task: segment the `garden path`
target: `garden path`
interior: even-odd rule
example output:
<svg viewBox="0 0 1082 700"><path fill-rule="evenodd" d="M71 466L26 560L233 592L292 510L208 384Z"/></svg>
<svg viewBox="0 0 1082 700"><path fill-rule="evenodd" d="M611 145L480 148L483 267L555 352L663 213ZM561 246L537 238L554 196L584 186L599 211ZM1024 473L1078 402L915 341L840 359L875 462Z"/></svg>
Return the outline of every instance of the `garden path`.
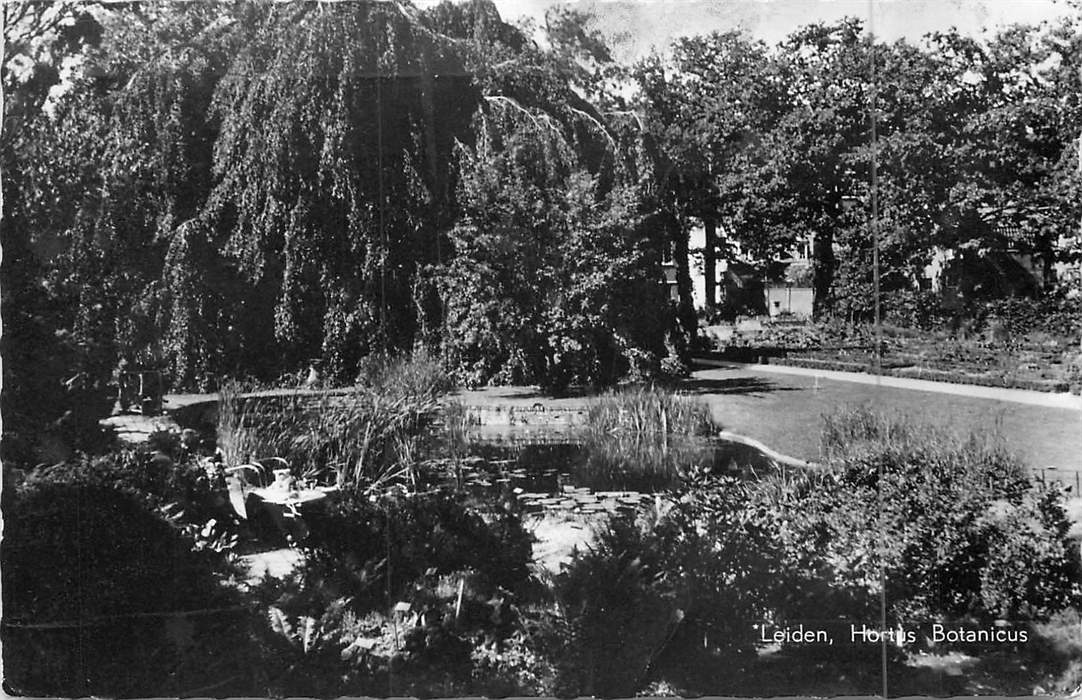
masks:
<svg viewBox="0 0 1082 700"><path fill-rule="evenodd" d="M737 367L760 373L805 376L879 386L948 394L1054 408L1064 408L1082 411L1082 396L1069 394L950 383L903 377L881 376L863 373L816 369L765 364L742 364L701 359L695 361L701 365L725 368Z"/></svg>

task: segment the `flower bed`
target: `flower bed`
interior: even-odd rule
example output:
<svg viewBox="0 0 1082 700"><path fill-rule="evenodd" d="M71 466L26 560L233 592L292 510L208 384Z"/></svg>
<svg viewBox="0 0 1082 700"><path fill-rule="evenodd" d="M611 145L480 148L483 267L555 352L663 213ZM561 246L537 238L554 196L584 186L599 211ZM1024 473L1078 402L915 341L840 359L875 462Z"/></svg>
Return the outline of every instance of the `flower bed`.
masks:
<svg viewBox="0 0 1082 700"><path fill-rule="evenodd" d="M941 332L922 331L886 326L880 336L882 354L879 363L884 374L986 386L1028 389L1040 391L1082 393L1082 357L1075 342L1064 337L1038 333L1012 337L1006 341L987 334L982 336L962 336ZM738 362L767 362L828 370L874 372L876 337L869 326L852 326L835 322L809 324L802 326L778 326L765 322L757 328L734 328L734 333L723 342L724 332L718 335L717 351L708 356Z"/></svg>

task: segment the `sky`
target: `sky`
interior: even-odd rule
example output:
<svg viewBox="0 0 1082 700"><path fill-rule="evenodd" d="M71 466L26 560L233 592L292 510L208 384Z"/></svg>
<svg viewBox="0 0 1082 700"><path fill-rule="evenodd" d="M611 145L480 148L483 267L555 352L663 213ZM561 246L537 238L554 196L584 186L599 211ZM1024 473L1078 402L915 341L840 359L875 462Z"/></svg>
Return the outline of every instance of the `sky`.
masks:
<svg viewBox="0 0 1082 700"><path fill-rule="evenodd" d="M678 36L743 28L753 36L769 43L777 42L799 26L818 21L830 21L848 15L872 19L876 34L887 41L903 37L914 40L929 32L955 26L963 33L976 36L983 30L1016 22L1038 22L1068 13L1071 9L1064 0L566 0L565 4L591 11L599 18L599 29L611 39L623 34L623 39L613 41L618 59L632 60L648 53L652 47L662 48ZM494 0L502 16L509 21L524 16L540 19L555 0ZM439 0L420 0L418 6L434 4Z"/></svg>

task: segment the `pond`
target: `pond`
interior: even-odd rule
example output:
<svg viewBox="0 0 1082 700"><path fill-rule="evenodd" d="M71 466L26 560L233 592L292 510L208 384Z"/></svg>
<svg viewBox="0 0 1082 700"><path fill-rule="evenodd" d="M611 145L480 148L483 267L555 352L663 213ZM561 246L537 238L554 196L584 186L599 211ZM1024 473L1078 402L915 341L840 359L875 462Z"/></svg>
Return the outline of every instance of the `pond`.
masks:
<svg viewBox="0 0 1082 700"><path fill-rule="evenodd" d="M481 498L516 499L529 513L552 509L584 514L625 511L678 484L681 473L693 467L703 468L712 473L748 478L774 470L774 462L751 446L714 438L693 438L673 436L631 439L616 436L602 440L565 432L542 440L537 434L519 435L505 432L497 435L469 435L459 453L467 456L452 461L451 469L443 470L446 481Z"/></svg>

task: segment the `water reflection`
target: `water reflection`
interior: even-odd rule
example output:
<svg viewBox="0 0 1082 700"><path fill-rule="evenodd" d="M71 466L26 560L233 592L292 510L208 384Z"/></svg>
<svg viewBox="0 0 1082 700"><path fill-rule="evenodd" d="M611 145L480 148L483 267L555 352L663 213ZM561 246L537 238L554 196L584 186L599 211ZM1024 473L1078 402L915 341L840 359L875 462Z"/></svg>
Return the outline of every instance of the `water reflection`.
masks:
<svg viewBox="0 0 1082 700"><path fill-rule="evenodd" d="M632 439L620 435L607 440L594 435L564 435L540 441L537 435L502 434L470 435L463 453L469 456L459 460L462 486L561 497L568 493L597 492L627 492L650 493L667 490L678 484L680 475L692 467L703 467L714 473L744 476L766 472L774 467L769 459L750 446L716 439L667 436L663 439L649 436Z"/></svg>

